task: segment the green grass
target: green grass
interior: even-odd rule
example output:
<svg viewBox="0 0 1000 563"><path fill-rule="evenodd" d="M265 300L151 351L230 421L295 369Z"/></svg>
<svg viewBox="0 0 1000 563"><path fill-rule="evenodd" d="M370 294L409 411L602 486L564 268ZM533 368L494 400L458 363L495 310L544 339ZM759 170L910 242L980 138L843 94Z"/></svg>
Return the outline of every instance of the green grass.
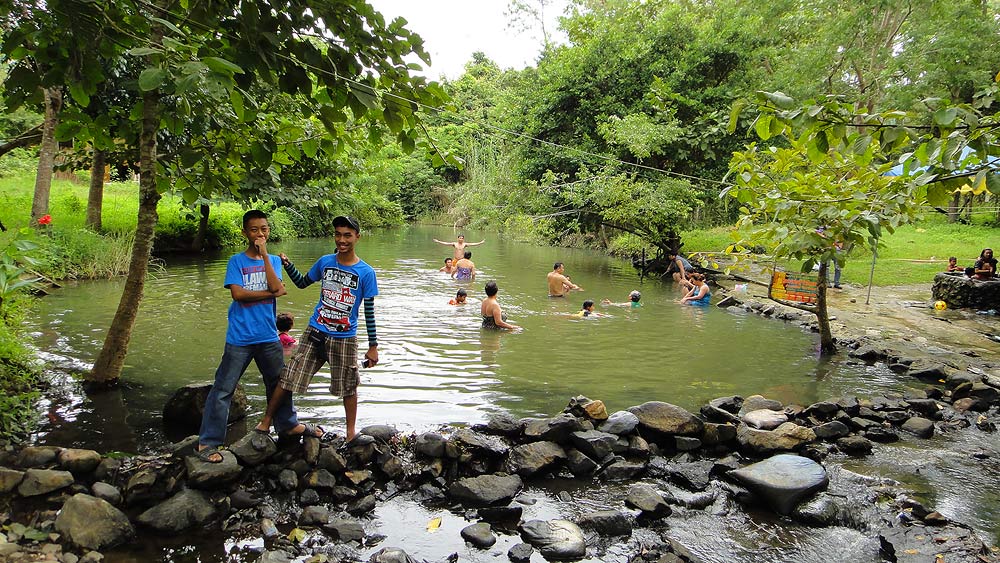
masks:
<svg viewBox="0 0 1000 563"><path fill-rule="evenodd" d="M971 266L982 250L987 247L997 249L1000 245L1000 228L982 224L949 224L939 213L926 217L914 224L901 227L883 239L883 246L879 248L873 282L879 286L926 283L930 284L935 274L944 270L949 256L957 256L959 266ZM731 243L729 226L704 230L693 230L682 233L685 253L702 252L721 252ZM842 282L861 285L867 285L871 268L872 252L852 251L847 258L847 263L842 272ZM784 266L795 271L798 267L795 263L789 263Z"/></svg>

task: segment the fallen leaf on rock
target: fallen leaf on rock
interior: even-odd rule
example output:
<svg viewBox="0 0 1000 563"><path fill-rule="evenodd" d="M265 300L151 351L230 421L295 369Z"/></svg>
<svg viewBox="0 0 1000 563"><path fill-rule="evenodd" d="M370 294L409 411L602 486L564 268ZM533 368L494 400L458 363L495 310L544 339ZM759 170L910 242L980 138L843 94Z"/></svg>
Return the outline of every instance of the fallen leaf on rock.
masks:
<svg viewBox="0 0 1000 563"><path fill-rule="evenodd" d="M440 527L442 520L440 516L429 521L427 525L427 530L432 533L436 532Z"/></svg>
<svg viewBox="0 0 1000 563"><path fill-rule="evenodd" d="M288 539L294 543L298 543L302 542L305 538L306 534L304 530L297 528L292 529L288 535Z"/></svg>
<svg viewBox="0 0 1000 563"><path fill-rule="evenodd" d="M909 554L915 554L919 553L919 551L915 549L908 549L904 550L904 553Z"/></svg>

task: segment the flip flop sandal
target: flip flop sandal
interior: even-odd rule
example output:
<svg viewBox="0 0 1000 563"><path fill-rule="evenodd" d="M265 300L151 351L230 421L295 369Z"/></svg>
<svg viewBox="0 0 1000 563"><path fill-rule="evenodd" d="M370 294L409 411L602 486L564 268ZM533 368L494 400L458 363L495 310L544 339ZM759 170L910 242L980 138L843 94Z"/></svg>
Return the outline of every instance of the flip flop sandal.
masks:
<svg viewBox="0 0 1000 563"><path fill-rule="evenodd" d="M253 449L258 452L265 452L273 442L273 441L268 430L262 430L257 428L253 428L250 440L250 444Z"/></svg>
<svg viewBox="0 0 1000 563"><path fill-rule="evenodd" d="M201 461L214 464L221 463L224 459L220 449L217 445L216 446L208 447L201 450L196 450L194 454ZM216 460L211 457L214 453L219 455L219 459Z"/></svg>
<svg viewBox="0 0 1000 563"><path fill-rule="evenodd" d="M313 437L322 440L330 433L326 432L322 427L318 425L314 426L308 423L302 423L304 428L302 432L298 433L285 433L285 436L294 438L303 437Z"/></svg>

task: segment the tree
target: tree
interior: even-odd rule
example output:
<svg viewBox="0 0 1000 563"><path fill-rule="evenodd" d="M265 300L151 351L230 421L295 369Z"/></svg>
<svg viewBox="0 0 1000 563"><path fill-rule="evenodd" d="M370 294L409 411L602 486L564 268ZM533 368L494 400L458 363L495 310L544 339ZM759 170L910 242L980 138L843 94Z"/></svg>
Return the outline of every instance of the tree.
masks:
<svg viewBox="0 0 1000 563"><path fill-rule="evenodd" d="M155 207L161 192L176 187L190 203L219 189L237 193L242 181L262 171L276 171L281 165L310 150L333 154L343 151L348 128L365 128L374 142L387 130L407 150L414 150L420 131L416 113L421 105L437 105L447 97L438 85L412 75L403 58L411 52L428 61L419 37L406 30L402 19L388 23L363 0L296 0L176 4L138 0L104 0L84 4L51 0L44 5L31 5L29 21L5 33L3 48L17 64L8 78L7 102L15 107L29 97L32 85L65 83L74 100L83 108L105 77L100 65L81 64L81 53L92 47L109 59L127 47L126 56L143 58L144 66L136 83L142 101L128 110L140 151L140 202L135 243L122 299L88 380L112 385L120 376L142 294L157 216ZM321 123L326 133L320 139L306 139L302 130L293 131L286 142L266 133L276 119L250 96L255 84L276 84L281 92L299 98L299 112ZM216 129L217 135L201 135L218 149L206 154L180 142L162 159L157 155L157 132L163 130L182 136L191 117L208 116L209 123L217 113L223 120L243 125L235 131ZM34 34L51 35L57 30L78 39L53 52L24 39ZM80 115L72 135L79 140L88 138L95 129ZM39 62L62 70L39 77L26 69ZM81 28L92 26L87 44L80 43ZM200 185L184 180L198 169ZM163 104L171 104L170 113L159 111Z"/></svg>
<svg viewBox="0 0 1000 563"><path fill-rule="evenodd" d="M55 137L55 130L58 124L58 117L62 102L62 92L57 88L43 88L44 102L44 119L40 144L38 169L36 174L35 185L30 218L32 224L36 224L39 219L48 213L49 201L55 156L58 146Z"/></svg>
<svg viewBox="0 0 1000 563"><path fill-rule="evenodd" d="M952 104L944 100L926 100L927 112L886 111L873 113L858 111L857 105L834 96L801 105L781 92L760 92L755 105L759 112L751 130L763 141L774 139L772 147L750 143L745 150L734 153L729 173L735 184L723 192L741 204L736 241L726 252L742 255L752 248L764 247L774 260L802 260L801 272L810 272L818 265L817 302L809 305L774 299L785 305L815 313L820 328L820 350L826 354L835 352L826 301L828 264L844 265L846 253L837 251L837 244L875 251L883 234L913 220L921 203L946 197L958 179L988 182L1000 188L1000 179L986 164L988 156L1000 152L997 140L1000 129L1000 114L983 112L991 104L997 88L984 92L978 104ZM906 173L900 177L886 174L898 161L904 164ZM742 109L742 103L734 108L732 127Z"/></svg>

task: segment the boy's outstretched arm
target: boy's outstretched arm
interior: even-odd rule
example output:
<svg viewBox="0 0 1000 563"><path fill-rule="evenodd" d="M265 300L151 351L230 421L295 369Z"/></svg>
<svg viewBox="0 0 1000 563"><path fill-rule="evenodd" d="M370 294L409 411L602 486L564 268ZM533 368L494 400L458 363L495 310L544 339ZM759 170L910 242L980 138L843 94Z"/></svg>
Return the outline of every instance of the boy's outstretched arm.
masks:
<svg viewBox="0 0 1000 563"><path fill-rule="evenodd" d="M365 355L366 359L370 361L368 368L378 364L378 360L377 339L374 306L374 298L370 297L363 299L366 328L368 338L369 348Z"/></svg>
<svg viewBox="0 0 1000 563"><path fill-rule="evenodd" d="M281 261L285 271L290 281L298 288L303 289L315 282L306 275L304 275L300 272L286 255L280 254Z"/></svg>

